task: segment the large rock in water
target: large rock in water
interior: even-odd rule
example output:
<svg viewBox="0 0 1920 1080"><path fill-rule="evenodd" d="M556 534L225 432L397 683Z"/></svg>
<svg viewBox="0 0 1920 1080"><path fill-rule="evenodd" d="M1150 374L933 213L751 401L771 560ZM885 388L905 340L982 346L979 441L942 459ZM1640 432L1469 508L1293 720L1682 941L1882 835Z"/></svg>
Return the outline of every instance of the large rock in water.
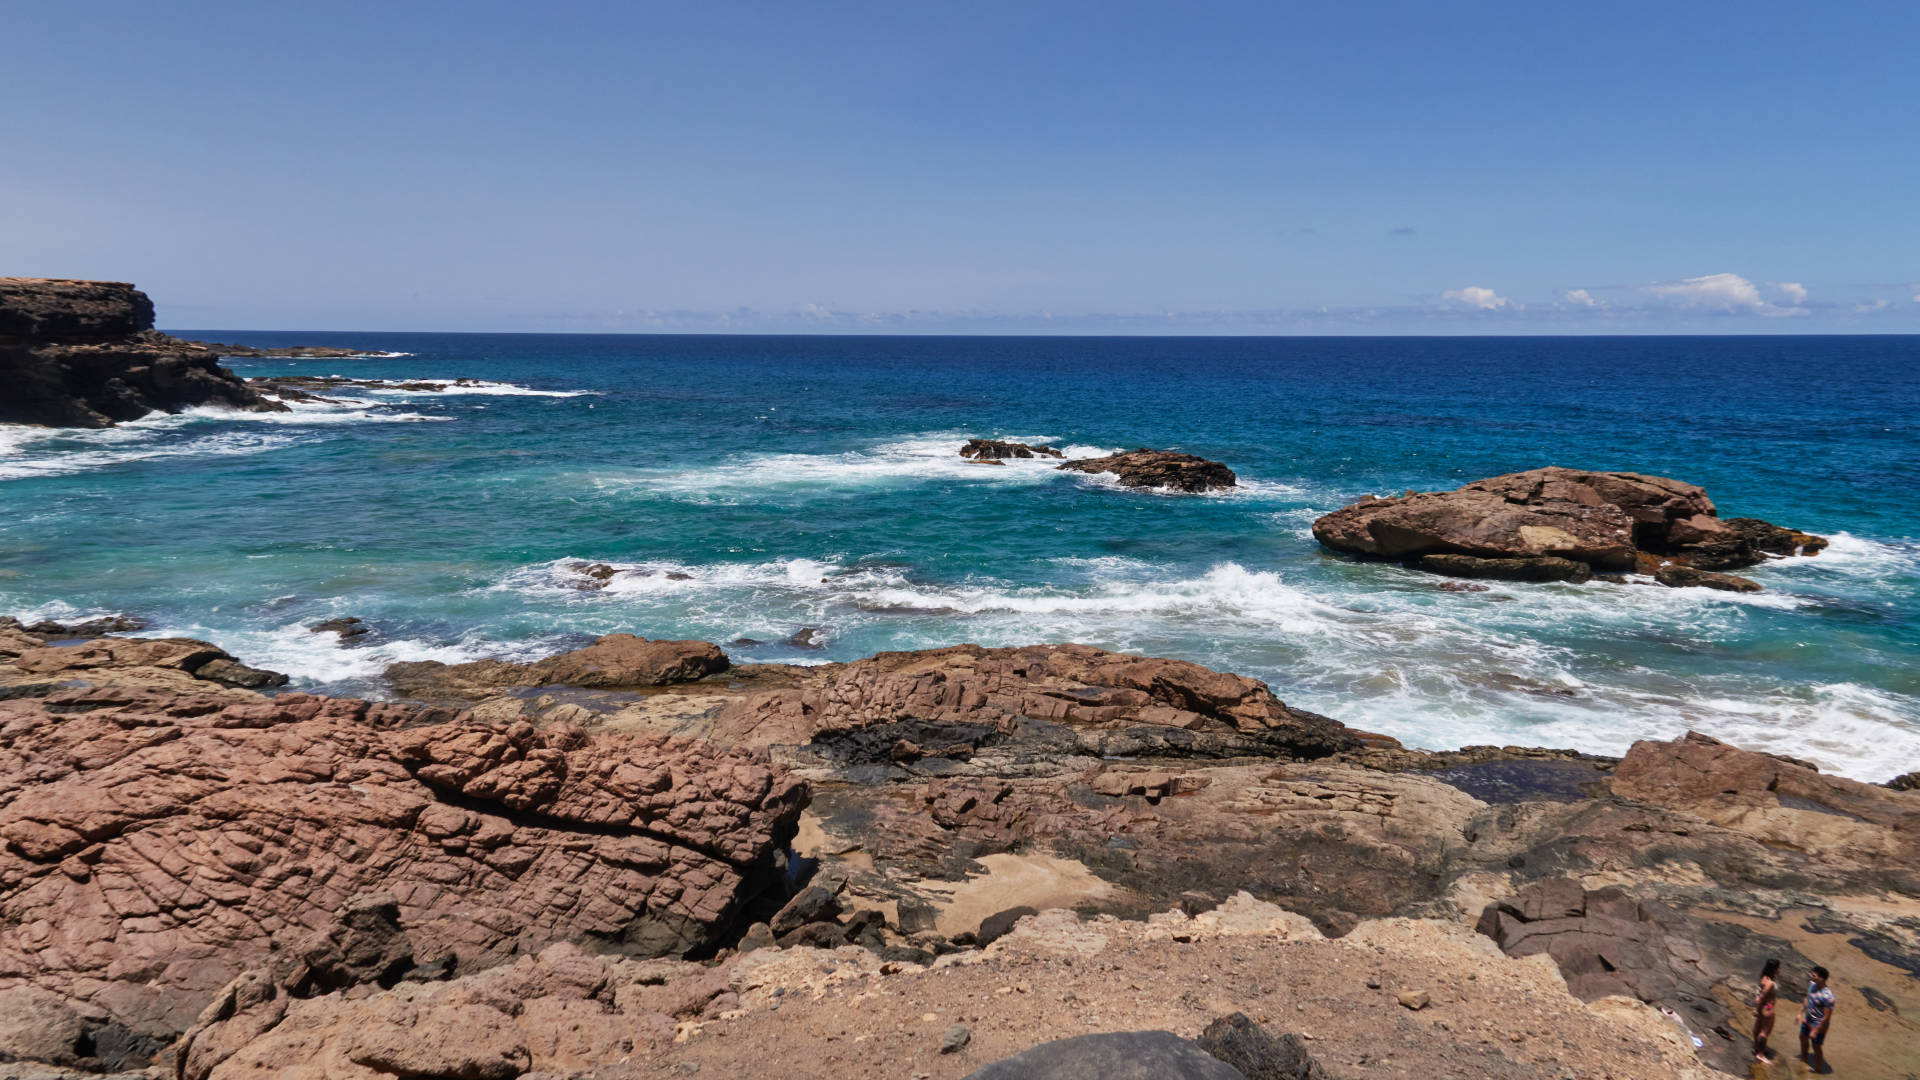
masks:
<svg viewBox="0 0 1920 1080"><path fill-rule="evenodd" d="M1102 473L1113 474L1122 484L1139 489L1168 489L1193 493L1236 487L1236 475L1224 464L1189 454L1143 448L1104 457L1069 461L1056 468L1092 474Z"/></svg>
<svg viewBox="0 0 1920 1080"><path fill-rule="evenodd" d="M1523 579L1539 580L1544 559L1567 559L1598 570L1651 569L1666 562L1708 572L1755 565L1771 554L1815 554L1827 541L1751 519L1721 520L1705 490L1676 480L1625 472L1593 472L1550 467L1476 481L1450 492L1411 493L1397 498L1368 498L1316 520L1314 537L1333 550L1447 571L1445 561L1422 563L1430 556L1465 556L1480 560L1522 560L1508 564L1526 569ZM1478 563L1479 576L1493 576L1487 563Z"/></svg>
<svg viewBox="0 0 1920 1080"><path fill-rule="evenodd" d="M1060 458L1064 455L1053 446L1025 444L1003 440L972 438L959 451L960 457L986 461L1012 458L1029 459L1038 456Z"/></svg>
<svg viewBox="0 0 1920 1080"><path fill-rule="evenodd" d="M128 283L0 277L0 385L0 422L98 428L159 411L175 412L190 406L215 405L258 411L285 411L285 405L265 399L220 364L218 352L153 331L154 311L148 296Z"/></svg>
<svg viewBox="0 0 1920 1080"><path fill-rule="evenodd" d="M82 687L0 703L0 975L0 996L26 986L65 1001L63 1017L123 1044L159 1045L184 1030L224 985L248 969L299 956L305 973L286 982L323 991L356 978L388 973L406 958L481 967L550 942L576 940L637 956L677 954L713 945L745 901L779 878L777 852L793 837L806 787L758 754L656 736L593 739L571 726L489 725L465 719L409 728L445 714L300 694L244 702L175 692Z"/></svg>

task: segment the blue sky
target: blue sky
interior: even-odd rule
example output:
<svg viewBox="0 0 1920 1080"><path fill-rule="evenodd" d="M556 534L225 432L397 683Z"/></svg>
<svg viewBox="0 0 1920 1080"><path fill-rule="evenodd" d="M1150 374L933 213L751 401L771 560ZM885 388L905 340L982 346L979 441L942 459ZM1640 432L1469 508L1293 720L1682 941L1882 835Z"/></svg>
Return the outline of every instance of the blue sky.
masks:
<svg viewBox="0 0 1920 1080"><path fill-rule="evenodd" d="M1920 331L1920 4L1736 4L674 3L0 3L0 273L134 280L156 297L162 324L178 327L429 330L926 330L1187 333L1835 332Z"/></svg>

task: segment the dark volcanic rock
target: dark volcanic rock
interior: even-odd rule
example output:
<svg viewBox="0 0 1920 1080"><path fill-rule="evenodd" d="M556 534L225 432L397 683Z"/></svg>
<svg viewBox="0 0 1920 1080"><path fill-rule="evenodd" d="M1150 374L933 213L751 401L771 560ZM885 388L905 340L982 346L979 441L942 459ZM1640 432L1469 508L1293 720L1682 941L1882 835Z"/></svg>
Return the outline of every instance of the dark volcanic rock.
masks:
<svg viewBox="0 0 1920 1080"><path fill-rule="evenodd" d="M970 1073L964 1080L1249 1080L1245 1075L1192 1042L1164 1030L1092 1034L1045 1043Z"/></svg>
<svg viewBox="0 0 1920 1080"><path fill-rule="evenodd" d="M373 628L365 624L363 620L357 617L336 617L313 625L308 628L311 632L318 633L332 632L343 640L371 633Z"/></svg>
<svg viewBox="0 0 1920 1080"><path fill-rule="evenodd" d="M1328 1080L1327 1074L1314 1059L1297 1036L1287 1033L1276 1038L1245 1014L1237 1012L1212 1021L1199 1038L1198 1045L1210 1054L1233 1067L1248 1080Z"/></svg>
<svg viewBox="0 0 1920 1080"><path fill-rule="evenodd" d="M1767 957L1779 959L1797 974L1813 963L1780 940L1749 933L1740 928L1695 919L1665 903L1636 897L1617 887L1585 891L1576 880L1557 878L1539 882L1485 908L1476 927L1514 958L1544 953L1553 957L1573 994L1588 1002L1615 995L1630 997L1669 1010L1705 1041L1701 1056L1727 1070L1741 1069L1750 1058L1742 1029L1751 1022L1750 1010L1736 1014L1714 991L1724 983L1743 984Z"/></svg>
<svg viewBox="0 0 1920 1080"><path fill-rule="evenodd" d="M153 307L146 295L127 283L0 277L0 384L8 388L0 398L0 422L98 428L158 411L176 412L190 406L215 405L258 411L285 411L285 405L264 398L219 364L218 353L153 331Z"/></svg>
<svg viewBox="0 0 1920 1080"><path fill-rule="evenodd" d="M169 693L99 703L85 690L64 690L41 699L0 701L0 908L18 932L0 935L0 994L26 984L67 1000L85 1025L116 1024L142 1037L164 1040L184 1030L227 982L253 967L281 965L280 984L318 992L352 980L390 981L414 957L452 956L463 970L500 961L550 942L582 939L634 955L676 954L715 944L745 902L779 878L777 853L792 837L806 787L758 755L658 736L596 741L574 727L491 726L462 718L418 728L389 715L386 731L369 722L382 705L296 694L247 704Z"/></svg>
<svg viewBox="0 0 1920 1080"><path fill-rule="evenodd" d="M1000 440L975 438L968 441L959 451L961 457L984 461L990 461L1010 458L1029 459L1038 456L1060 458L1064 455L1054 447L1043 445L1031 445Z"/></svg>
<svg viewBox="0 0 1920 1080"><path fill-rule="evenodd" d="M1236 475L1224 464L1188 454L1143 448L1104 457L1069 461L1057 468L1091 474L1104 473L1113 474L1122 484L1139 489L1169 489L1193 493L1236 487Z"/></svg>
<svg viewBox="0 0 1920 1080"><path fill-rule="evenodd" d="M1316 520L1314 536L1329 549L1368 557L1402 560L1414 565L1424 556L1448 555L1500 560L1562 558L1609 571L1653 570L1668 564L1712 572L1754 565L1774 552L1813 554L1826 544L1822 539L1743 518L1737 526L1719 519L1714 505L1701 488L1672 479L1625 472L1592 472L1550 467L1477 481L1449 492L1411 493L1397 498L1369 498Z"/></svg>
<svg viewBox="0 0 1920 1080"><path fill-rule="evenodd" d="M1654 572L1655 579L1662 585L1670 587L1703 587L1717 590L1744 593L1754 593L1762 591L1762 586L1750 579L1729 574L1701 570L1688 566L1674 565L1660 567Z"/></svg>
<svg viewBox="0 0 1920 1080"><path fill-rule="evenodd" d="M1454 577L1527 581L1564 581L1577 584L1589 581L1593 573L1587 563L1556 557L1510 558L1489 558L1452 554L1424 555L1412 561L1411 565L1418 569Z"/></svg>

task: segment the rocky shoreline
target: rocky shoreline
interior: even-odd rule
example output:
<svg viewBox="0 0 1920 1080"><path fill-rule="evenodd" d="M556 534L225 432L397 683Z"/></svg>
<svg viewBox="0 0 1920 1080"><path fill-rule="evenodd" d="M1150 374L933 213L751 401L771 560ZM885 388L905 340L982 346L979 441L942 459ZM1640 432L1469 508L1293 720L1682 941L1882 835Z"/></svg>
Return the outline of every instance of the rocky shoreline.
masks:
<svg viewBox="0 0 1920 1080"><path fill-rule="evenodd" d="M959 1076L1056 1036L1137 1023L1187 1036L1236 1011L1293 1040L1321 1075L1647 1076L1746 1070L1741 997L1761 958L1828 965L1846 995L1849 1054L1895 1074L1920 1013L1920 792L1858 783L1700 737L1637 744L1623 759L1514 747L1423 753L1288 706L1257 681L1189 664L1070 645L922 650L816 667L732 664L717 645L616 636L536 663L395 664L393 703L320 698L235 680L243 664L204 642L106 637L69 645L9 621L0 642L0 992L0 1055L49 1070L160 1070L177 1077L229 1077L316 1053L332 1075L486 1077L555 1073L616 1076L681 1063L731 1068L780 1039L800 1075L834 1075L831 1059L866 1041L931 1076ZM1483 1012L1503 993L1526 1003L1492 1024ZM1027 1002L1076 1018L1064 1027L1032 1016Z"/></svg>

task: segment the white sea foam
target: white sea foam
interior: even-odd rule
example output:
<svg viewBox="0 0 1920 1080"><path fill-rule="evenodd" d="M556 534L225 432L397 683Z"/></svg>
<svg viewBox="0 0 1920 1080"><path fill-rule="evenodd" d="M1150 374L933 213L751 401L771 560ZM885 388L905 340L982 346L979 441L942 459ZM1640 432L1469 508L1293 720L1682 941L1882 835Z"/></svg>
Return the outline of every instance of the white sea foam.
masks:
<svg viewBox="0 0 1920 1080"><path fill-rule="evenodd" d="M723 564L609 563L622 571L601 589L583 591L572 557L524 568L494 587L565 602L612 625L692 625L715 637L780 638L802 624L820 626L861 655L876 648L916 648L970 641L990 646L1074 640L1189 659L1267 679L1291 702L1428 748L1508 741L1620 754L1637 738L1671 738L1693 728L1740 745L1802 755L1845 775L1881 780L1920 761L1920 700L1850 682L1787 688L1747 667L1700 675L1687 665L1623 664L1623 658L1671 647L1678 656L1714 652L1750 633L1749 620L1798 610L1816 600L1782 591L1748 595L1644 585L1489 583L1485 592L1450 593L1395 566L1362 565L1332 584L1225 561L1193 576L1168 576L1146 561L1119 556L1053 558L1056 584L1031 586L978 576L957 582L921 582L901 568L798 558Z"/></svg>
<svg viewBox="0 0 1920 1080"><path fill-rule="evenodd" d="M997 483L1040 483L1054 476L1059 461L1051 458L1007 459L1004 465L979 465L959 456L959 449L971 435L964 433L935 433L882 443L863 449L831 454L765 454L748 456L713 466L663 475L635 475L597 478L600 486L621 489L644 489L697 500L726 497L727 493L753 489L826 489L942 480ZM1017 442L1044 442L1044 436L1007 437Z"/></svg>
<svg viewBox="0 0 1920 1080"><path fill-rule="evenodd" d="M419 377L406 379L366 380L381 384L374 386L356 386L352 389L371 393L404 397L426 394L448 396L512 396L568 398L598 394L594 390L543 390L512 383L472 380L461 383L454 379ZM404 384L416 383L443 384L441 389L429 391L404 388Z"/></svg>
<svg viewBox="0 0 1920 1080"><path fill-rule="evenodd" d="M185 457L251 455L295 444L301 441L297 436L256 432L229 432L210 435L185 441L142 445L137 443L93 449L74 449L47 456L10 454L0 457L0 480L5 480L69 474L141 461ZM89 441L108 442L112 441L79 439L84 443Z"/></svg>

